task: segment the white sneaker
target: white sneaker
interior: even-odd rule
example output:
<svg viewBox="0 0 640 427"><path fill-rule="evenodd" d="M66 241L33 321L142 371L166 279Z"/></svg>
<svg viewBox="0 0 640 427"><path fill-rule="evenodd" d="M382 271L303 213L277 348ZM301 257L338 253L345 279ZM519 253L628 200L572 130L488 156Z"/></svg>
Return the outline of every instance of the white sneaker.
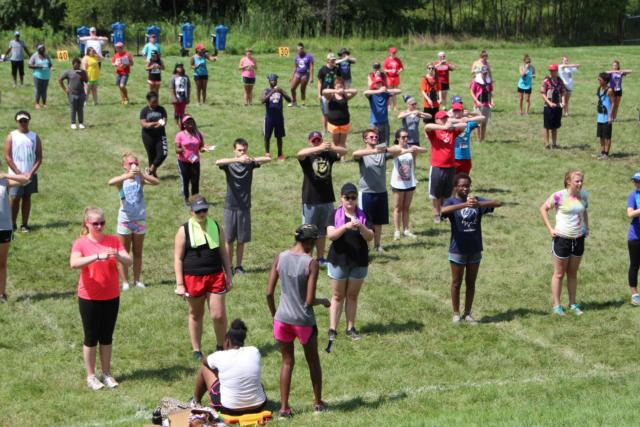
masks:
<svg viewBox="0 0 640 427"><path fill-rule="evenodd" d="M110 375L108 374L103 374L103 380L104 386L111 389L115 388L119 385L117 381Z"/></svg>
<svg viewBox="0 0 640 427"><path fill-rule="evenodd" d="M396 230L394 233L394 240L396 240L396 241L400 239L401 235L400 231Z"/></svg>
<svg viewBox="0 0 640 427"><path fill-rule="evenodd" d="M72 130L78 129L77 128L77 127L75 123L74 124L70 124L72 125L70 126Z"/></svg>
<svg viewBox="0 0 640 427"><path fill-rule="evenodd" d="M382 246L378 246L374 248L375 252L379 253L377 254L381 254L385 253L385 251Z"/></svg>
<svg viewBox="0 0 640 427"><path fill-rule="evenodd" d="M136 287L139 288L143 289L146 288L146 287L143 282L139 281L136 281L135 284Z"/></svg>
<svg viewBox="0 0 640 427"><path fill-rule="evenodd" d="M87 386L92 390L96 391L102 389L105 385L94 375L87 377Z"/></svg>
<svg viewBox="0 0 640 427"><path fill-rule="evenodd" d="M467 324L472 325L476 325L479 323L470 315L472 314L468 314L464 316L464 320Z"/></svg>
<svg viewBox="0 0 640 427"><path fill-rule="evenodd" d="M452 322L455 324L459 324L461 320L461 319L460 315L453 315Z"/></svg>
<svg viewBox="0 0 640 427"><path fill-rule="evenodd" d="M405 229L403 235L404 233L404 236L412 238L417 238L417 236L408 229Z"/></svg>
<svg viewBox="0 0 640 427"><path fill-rule="evenodd" d="M124 291L128 291L130 287L129 283L127 282L123 282L122 285L122 290Z"/></svg>
<svg viewBox="0 0 640 427"><path fill-rule="evenodd" d="M82 130L83 129L85 129L85 125L84 124L80 124L79 123L78 128Z"/></svg>

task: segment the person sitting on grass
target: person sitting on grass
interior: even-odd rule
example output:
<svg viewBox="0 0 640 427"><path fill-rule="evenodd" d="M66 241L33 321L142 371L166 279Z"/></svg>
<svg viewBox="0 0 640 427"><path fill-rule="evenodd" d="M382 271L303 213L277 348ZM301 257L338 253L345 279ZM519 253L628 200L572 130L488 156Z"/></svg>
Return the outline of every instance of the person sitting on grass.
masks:
<svg viewBox="0 0 640 427"><path fill-rule="evenodd" d="M232 268L233 274L241 274L246 273L242 265L245 245L251 240L251 191L253 170L272 160L268 157L251 158L248 154L248 143L244 138L239 138L234 141L233 146L235 157L219 159L215 164L226 173L227 189L224 208L224 227L227 231L225 245L231 263L233 265L234 243L237 239L236 256L236 267Z"/></svg>
<svg viewBox="0 0 640 427"><path fill-rule="evenodd" d="M314 224L304 224L295 231L295 245L277 255L273 262L267 285L267 303L273 319L274 337L279 343L282 356L282 365L280 375L280 396L281 404L279 415L282 419L294 416L288 402L295 359L294 352L294 341L297 337L303 347L310 373L314 396L314 408L316 412L326 411L326 406L322 400L322 373L317 346L317 329L313 306L322 305L327 308L331 305L329 299L315 297L319 267L318 262L311 257L319 235L319 229ZM280 278L282 285L280 303L276 311L274 296L276 284Z"/></svg>
<svg viewBox="0 0 640 427"><path fill-rule="evenodd" d="M478 324L471 314L471 311L475 293L475 284L482 256L483 247L482 242L481 220L483 215L492 212L494 208L501 206L499 201L486 199L470 195L471 179L468 174L460 173L454 176L454 195L443 202L442 215L449 218L451 225L451 236L449 250L449 257L452 278L451 287L451 295L453 314L453 322L458 324L461 320L472 325ZM463 277L465 282L466 290L464 312L460 316L460 293Z"/></svg>
<svg viewBox="0 0 640 427"><path fill-rule="evenodd" d="M267 398L261 383L261 356L259 351L255 346L244 346L247 333L247 327L241 319L235 319L225 336L223 348L202 359L202 364L196 378L191 404L200 404L203 395L208 391L211 406L217 411L227 415L238 416L262 411L267 403Z"/></svg>

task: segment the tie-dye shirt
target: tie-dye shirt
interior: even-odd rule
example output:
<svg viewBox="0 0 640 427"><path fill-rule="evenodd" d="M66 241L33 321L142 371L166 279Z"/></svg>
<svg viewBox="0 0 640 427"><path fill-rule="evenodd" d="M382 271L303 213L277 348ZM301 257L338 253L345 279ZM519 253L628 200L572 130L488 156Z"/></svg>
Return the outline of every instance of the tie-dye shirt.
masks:
<svg viewBox="0 0 640 427"><path fill-rule="evenodd" d="M567 188L553 194L547 199L546 204L547 208L556 208L556 222L555 229L558 235L567 238L577 238L586 234L587 228L584 218L585 213L588 206L588 195L586 191L581 191L578 197L571 195Z"/></svg>

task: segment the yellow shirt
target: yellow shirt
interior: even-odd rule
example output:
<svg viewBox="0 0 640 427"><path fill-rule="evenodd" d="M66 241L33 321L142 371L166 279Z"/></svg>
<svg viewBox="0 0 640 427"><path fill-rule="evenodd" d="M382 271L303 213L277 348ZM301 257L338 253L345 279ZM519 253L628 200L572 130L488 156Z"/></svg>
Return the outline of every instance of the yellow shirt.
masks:
<svg viewBox="0 0 640 427"><path fill-rule="evenodd" d="M97 57L93 56L86 56L86 69L88 81L91 82L99 80L100 74L100 70L99 61Z"/></svg>

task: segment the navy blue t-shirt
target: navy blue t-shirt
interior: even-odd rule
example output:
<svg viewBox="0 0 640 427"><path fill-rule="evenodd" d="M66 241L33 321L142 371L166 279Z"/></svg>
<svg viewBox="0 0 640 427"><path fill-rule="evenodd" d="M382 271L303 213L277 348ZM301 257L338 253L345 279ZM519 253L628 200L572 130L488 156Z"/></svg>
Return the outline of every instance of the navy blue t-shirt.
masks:
<svg viewBox="0 0 640 427"><path fill-rule="evenodd" d="M283 97L281 93L277 91L274 91L267 100L265 104L266 110L266 115L269 119L273 120L277 120L281 121L284 120L283 111ZM264 90L264 95L270 92L273 88L268 88Z"/></svg>
<svg viewBox="0 0 640 427"><path fill-rule="evenodd" d="M481 225L481 219L484 214L494 211L492 207L485 207L481 208L463 208L447 215L451 224L451 238L449 252L457 254L472 254L483 251ZM463 201L456 197L450 197L443 203L443 207L463 203ZM477 197L479 202L488 200L483 198Z"/></svg>
<svg viewBox="0 0 640 427"><path fill-rule="evenodd" d="M371 111L370 122L373 124L381 124L388 123L388 100L392 95L386 92L381 93L368 96Z"/></svg>

